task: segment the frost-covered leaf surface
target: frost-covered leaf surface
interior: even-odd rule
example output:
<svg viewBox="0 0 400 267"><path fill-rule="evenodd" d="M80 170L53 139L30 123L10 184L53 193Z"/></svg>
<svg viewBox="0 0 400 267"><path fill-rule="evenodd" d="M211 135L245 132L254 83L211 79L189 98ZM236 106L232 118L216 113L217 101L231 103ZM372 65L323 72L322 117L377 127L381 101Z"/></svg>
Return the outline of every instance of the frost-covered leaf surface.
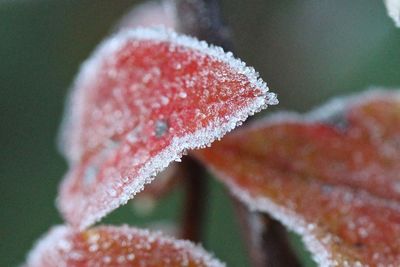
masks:
<svg viewBox="0 0 400 267"><path fill-rule="evenodd" d="M83 66L75 82L63 131L62 146L69 163L70 169L60 187L58 205L65 218L70 224L83 228L93 223L120 205L125 203L138 192L172 161L178 161L186 150L205 146L221 137L250 115L270 104L277 104L275 93L269 93L266 85L252 68L246 67L244 63L217 47L210 47L204 42L161 29L141 29L122 31L102 44Z"/></svg>
<svg viewBox="0 0 400 267"><path fill-rule="evenodd" d="M320 266L400 266L400 91L390 92L378 91L344 100L336 101L306 116L287 114L274 116L227 136L220 142L215 143L212 148L196 151L196 155L242 200L253 209L269 213L291 229L303 236L305 243Z"/></svg>
<svg viewBox="0 0 400 267"><path fill-rule="evenodd" d="M394 21L396 26L399 27L400 27L400 0L384 0L388 14L393 20Z"/></svg>
<svg viewBox="0 0 400 267"><path fill-rule="evenodd" d="M49 233L38 242L35 247L30 253L27 260L26 267L71 267L118 266L177 267L185 266L190 267L223 267L225 265L215 259L202 248L187 241L178 240L163 236L160 233L126 227L102 226L79 232L66 226L56 226L51 229Z"/></svg>

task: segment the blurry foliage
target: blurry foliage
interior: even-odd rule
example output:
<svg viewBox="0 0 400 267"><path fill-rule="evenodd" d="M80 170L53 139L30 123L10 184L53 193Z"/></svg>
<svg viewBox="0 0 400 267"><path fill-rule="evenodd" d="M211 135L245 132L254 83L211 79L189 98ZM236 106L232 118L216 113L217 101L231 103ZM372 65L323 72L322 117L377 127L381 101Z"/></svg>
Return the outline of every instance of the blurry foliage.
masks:
<svg viewBox="0 0 400 267"><path fill-rule="evenodd" d="M0 145L0 266L12 266L21 263L35 240L52 225L61 222L54 205L58 184L66 169L65 163L56 150L55 139L61 118L65 95L79 66L103 37L109 33L115 21L138 1L42 0L31 1L17 0L1 0L0 5ZM400 32L387 16L383 3L375 0L299 1L267 1L263 0L241 1L224 0L222 3L226 20L232 27L236 44L236 54L258 70L274 92L279 94L281 104L276 109L306 110L332 96L362 90L371 85L400 86ZM234 219L225 220L233 216L229 201L219 184L210 181L211 187L205 247L231 266L246 266L247 262ZM109 216L105 222L145 225L147 221L154 219L176 218L180 194L178 192L157 207L153 216L145 219L136 216L128 205Z"/></svg>

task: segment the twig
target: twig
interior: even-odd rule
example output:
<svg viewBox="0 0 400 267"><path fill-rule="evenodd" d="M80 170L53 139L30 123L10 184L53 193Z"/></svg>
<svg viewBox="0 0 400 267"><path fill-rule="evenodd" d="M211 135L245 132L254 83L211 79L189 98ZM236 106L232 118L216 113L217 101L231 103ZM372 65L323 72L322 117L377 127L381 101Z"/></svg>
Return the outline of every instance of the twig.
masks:
<svg viewBox="0 0 400 267"><path fill-rule="evenodd" d="M175 0L175 7L178 19L178 31L194 36L201 40L205 40L209 43L220 46L227 50L231 51L233 47L232 44L230 30L223 22L219 2L218 0Z"/></svg>
<svg viewBox="0 0 400 267"><path fill-rule="evenodd" d="M207 191L207 182L204 168L192 158L187 157L182 161L183 181L185 192L185 199L181 230L181 237L198 243L201 239L204 222L205 202Z"/></svg>
<svg viewBox="0 0 400 267"><path fill-rule="evenodd" d="M251 262L253 267L297 267L301 266L296 256L293 252L288 241L286 231L282 225L278 221L274 220L267 215L256 212L252 212L241 202L233 196L231 196L234 206L235 212L240 223L242 235L244 238Z"/></svg>

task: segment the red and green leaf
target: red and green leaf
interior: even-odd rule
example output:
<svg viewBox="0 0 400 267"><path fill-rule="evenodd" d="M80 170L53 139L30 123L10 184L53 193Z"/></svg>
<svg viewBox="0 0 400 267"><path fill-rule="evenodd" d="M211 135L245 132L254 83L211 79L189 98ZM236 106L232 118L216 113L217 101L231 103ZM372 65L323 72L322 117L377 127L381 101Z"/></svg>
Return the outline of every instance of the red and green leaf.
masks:
<svg viewBox="0 0 400 267"><path fill-rule="evenodd" d="M249 116L270 104L276 104L275 94L268 92L268 88L253 69L220 48L211 46L192 38L160 29L142 29L121 31L116 35L102 44L83 66L76 80L70 100L65 126L63 130L63 151L69 161L70 169L60 187L58 205L64 217L70 224L83 228L93 223L130 199L173 161L178 161L187 150L206 146L234 128Z"/></svg>
<svg viewBox="0 0 400 267"><path fill-rule="evenodd" d="M242 200L255 210L267 212L292 230L302 235L306 245L314 255L315 260L323 266L400 266L400 92L387 92L379 91L365 96L359 96L346 101L339 101L307 116L280 115L255 124L225 137L222 141L214 144L212 148L196 151L195 154ZM335 111L327 116L328 110Z"/></svg>
<svg viewBox="0 0 400 267"><path fill-rule="evenodd" d="M66 226L58 226L53 228L44 238L39 241L29 255L25 267L45 267L62 266L74 267L97 266L119 266L176 267L186 266L189 267L223 267L225 265L215 259L202 248L191 243L191 242L173 239L156 232L155 233L125 226L120 227L108 226L101 226L80 232Z"/></svg>

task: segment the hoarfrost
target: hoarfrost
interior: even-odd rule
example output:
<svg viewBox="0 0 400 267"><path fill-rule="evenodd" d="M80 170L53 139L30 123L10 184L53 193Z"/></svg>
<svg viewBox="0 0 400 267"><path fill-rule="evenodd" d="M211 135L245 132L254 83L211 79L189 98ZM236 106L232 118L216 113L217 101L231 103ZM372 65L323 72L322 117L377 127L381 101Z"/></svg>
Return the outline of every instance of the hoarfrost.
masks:
<svg viewBox="0 0 400 267"><path fill-rule="evenodd" d="M165 236L159 232L151 232L147 230L142 230L125 226L118 227L108 226L100 226L83 232L79 232L66 226L55 226L48 233L39 240L29 254L27 260L26 267L50 267L54 266L67 267L82 266L82 261L87 266L146 266L151 263L152 264L167 266L196 266L223 267L225 265L204 250L201 246L195 245L188 241L178 240ZM91 236L96 236L95 240Z"/></svg>
<svg viewBox="0 0 400 267"><path fill-rule="evenodd" d="M246 204L253 211L259 211L268 213L275 219L281 222L290 230L300 235L307 248L312 254L314 260L322 267L327 267L338 266L331 254L329 250L327 250L325 245L320 241L320 237L316 236L314 232L314 225L307 223L303 218L292 211L276 204L268 198L251 196L247 191L242 189L231 182L228 186L235 196ZM326 235L324 239L330 239L331 235Z"/></svg>
<svg viewBox="0 0 400 267"><path fill-rule="evenodd" d="M160 28L139 29L122 31L103 43L83 66L77 78L69 102L69 109L63 130L63 151L69 161L70 169L61 185L58 206L69 223L82 229L90 225L130 199L173 161L179 161L186 150L205 147L236 127L250 115L278 102L275 94L269 92L266 83L261 80L253 68L247 67L245 63L233 57L232 53L225 53L222 48L211 46L204 42ZM96 170L96 181L92 183L92 170ZM84 176L88 177L85 188L81 184Z"/></svg>
<svg viewBox="0 0 400 267"><path fill-rule="evenodd" d="M239 130L226 137L211 149L198 151L194 153L222 181L227 185L237 198L247 204L251 210L266 212L295 232L301 235L306 246L311 251L316 262L321 266L396 266L400 264L400 251L398 244L400 229L400 199L399 180L400 145L398 141L400 133L400 90L369 90L364 93L337 99L304 115L289 112L275 114Z"/></svg>

